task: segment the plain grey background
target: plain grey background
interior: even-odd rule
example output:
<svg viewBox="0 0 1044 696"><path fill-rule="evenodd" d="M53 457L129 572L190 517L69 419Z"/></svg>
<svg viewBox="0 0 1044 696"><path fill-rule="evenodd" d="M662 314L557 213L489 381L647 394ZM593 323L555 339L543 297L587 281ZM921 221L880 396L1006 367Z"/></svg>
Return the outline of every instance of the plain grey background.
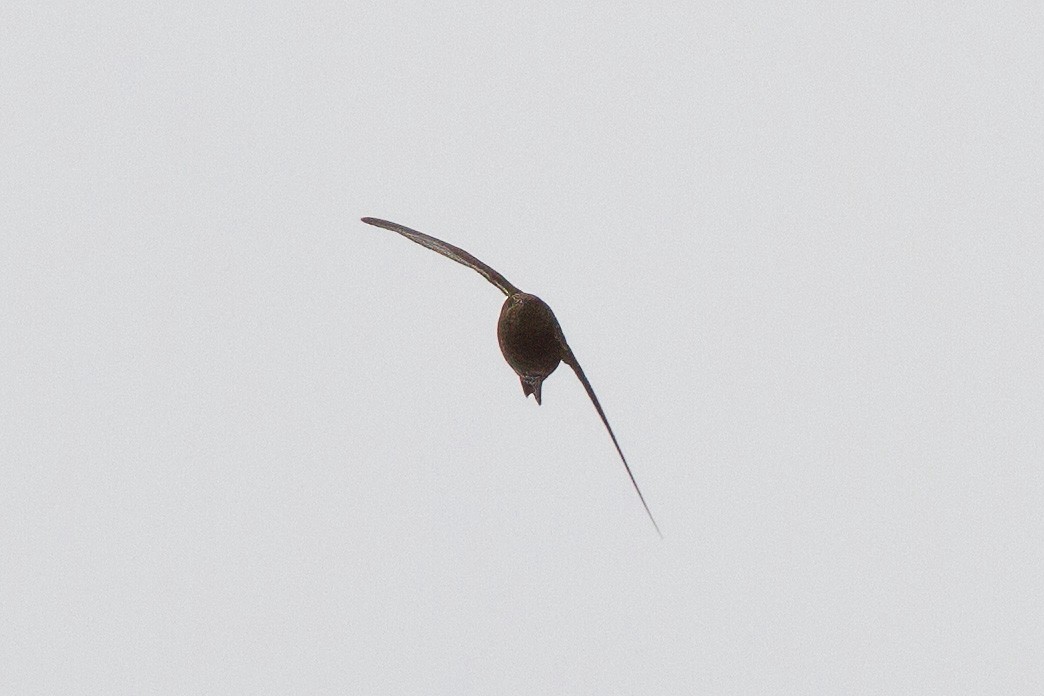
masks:
<svg viewBox="0 0 1044 696"><path fill-rule="evenodd" d="M12 694L350 693L355 694L564 693L649 694L1040 693L1044 676L1044 381L1041 370L1044 243L1044 25L1040 3L354 3L3 3L0 25L0 692ZM658 541L578 380L564 367L545 383L543 407L524 398L494 339L501 295L477 274L357 218L383 216L460 245L551 304L597 391L667 539Z"/></svg>

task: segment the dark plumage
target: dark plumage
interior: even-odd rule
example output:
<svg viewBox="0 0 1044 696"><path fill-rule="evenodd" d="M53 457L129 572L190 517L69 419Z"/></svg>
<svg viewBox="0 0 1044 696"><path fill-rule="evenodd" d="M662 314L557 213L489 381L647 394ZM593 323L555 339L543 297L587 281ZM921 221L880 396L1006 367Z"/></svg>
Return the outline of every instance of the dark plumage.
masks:
<svg viewBox="0 0 1044 696"><path fill-rule="evenodd" d="M580 380L607 430L646 512L658 534L662 535L646 503L591 385L567 343L560 326L551 308L537 296L522 292L499 273L464 250L442 241L393 222L365 216L362 222L393 231L421 245L475 270L503 292L507 297L502 307L498 324L498 340L505 359L520 379L525 397L532 394L540 405L542 382L563 362L570 366Z"/></svg>

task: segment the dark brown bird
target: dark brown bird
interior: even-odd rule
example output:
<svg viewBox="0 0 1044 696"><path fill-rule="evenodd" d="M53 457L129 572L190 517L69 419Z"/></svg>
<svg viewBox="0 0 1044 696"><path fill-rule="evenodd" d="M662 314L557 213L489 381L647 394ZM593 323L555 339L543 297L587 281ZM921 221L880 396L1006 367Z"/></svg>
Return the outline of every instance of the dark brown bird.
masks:
<svg viewBox="0 0 1044 696"><path fill-rule="evenodd" d="M503 292L507 297L502 307L498 324L498 338L501 350L507 362L519 376L525 397L533 394L539 406L541 402L541 383L556 369L560 361L570 366L583 385L608 432L647 514L662 539L662 534L648 507L591 385L567 343L559 324L551 308L537 296L522 292L494 269L460 248L393 222L365 216L363 222L393 231L421 245L475 270Z"/></svg>

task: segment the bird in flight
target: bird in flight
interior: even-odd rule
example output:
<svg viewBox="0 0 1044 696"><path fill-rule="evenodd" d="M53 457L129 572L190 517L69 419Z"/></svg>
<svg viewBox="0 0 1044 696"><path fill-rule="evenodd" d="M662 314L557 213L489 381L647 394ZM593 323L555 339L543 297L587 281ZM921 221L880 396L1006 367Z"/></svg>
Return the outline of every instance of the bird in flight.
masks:
<svg viewBox="0 0 1044 696"><path fill-rule="evenodd" d="M519 377L525 397L533 394L539 406L541 402L541 389L543 381L563 362L570 366L581 382L608 432L644 508L658 535L663 536L642 494L591 385L566 341L560 326L551 308L537 296L523 292L508 281L504 276L463 249L396 223L372 217L363 217L362 222L395 232L418 244L447 257L476 271L508 296L502 307L497 329L499 345L506 361Z"/></svg>

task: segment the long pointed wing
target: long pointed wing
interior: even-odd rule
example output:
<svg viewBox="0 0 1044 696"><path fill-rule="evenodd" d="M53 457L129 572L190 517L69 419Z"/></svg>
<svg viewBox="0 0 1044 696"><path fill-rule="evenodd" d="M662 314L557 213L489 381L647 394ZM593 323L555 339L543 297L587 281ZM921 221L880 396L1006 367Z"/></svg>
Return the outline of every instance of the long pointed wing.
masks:
<svg viewBox="0 0 1044 696"><path fill-rule="evenodd" d="M604 425L609 433L613 443L623 462L628 475L658 535L664 538L647 504L613 432L591 385L577 360L563 338L561 338L563 349L563 361L572 368L583 385Z"/></svg>
<svg viewBox="0 0 1044 696"><path fill-rule="evenodd" d="M421 233L399 224L384 220L371 217L365 217L360 219L365 223L393 231L423 246L449 258L476 271L497 287L507 296L520 292L518 288L513 285L501 274L469 253L455 246L425 234Z"/></svg>

